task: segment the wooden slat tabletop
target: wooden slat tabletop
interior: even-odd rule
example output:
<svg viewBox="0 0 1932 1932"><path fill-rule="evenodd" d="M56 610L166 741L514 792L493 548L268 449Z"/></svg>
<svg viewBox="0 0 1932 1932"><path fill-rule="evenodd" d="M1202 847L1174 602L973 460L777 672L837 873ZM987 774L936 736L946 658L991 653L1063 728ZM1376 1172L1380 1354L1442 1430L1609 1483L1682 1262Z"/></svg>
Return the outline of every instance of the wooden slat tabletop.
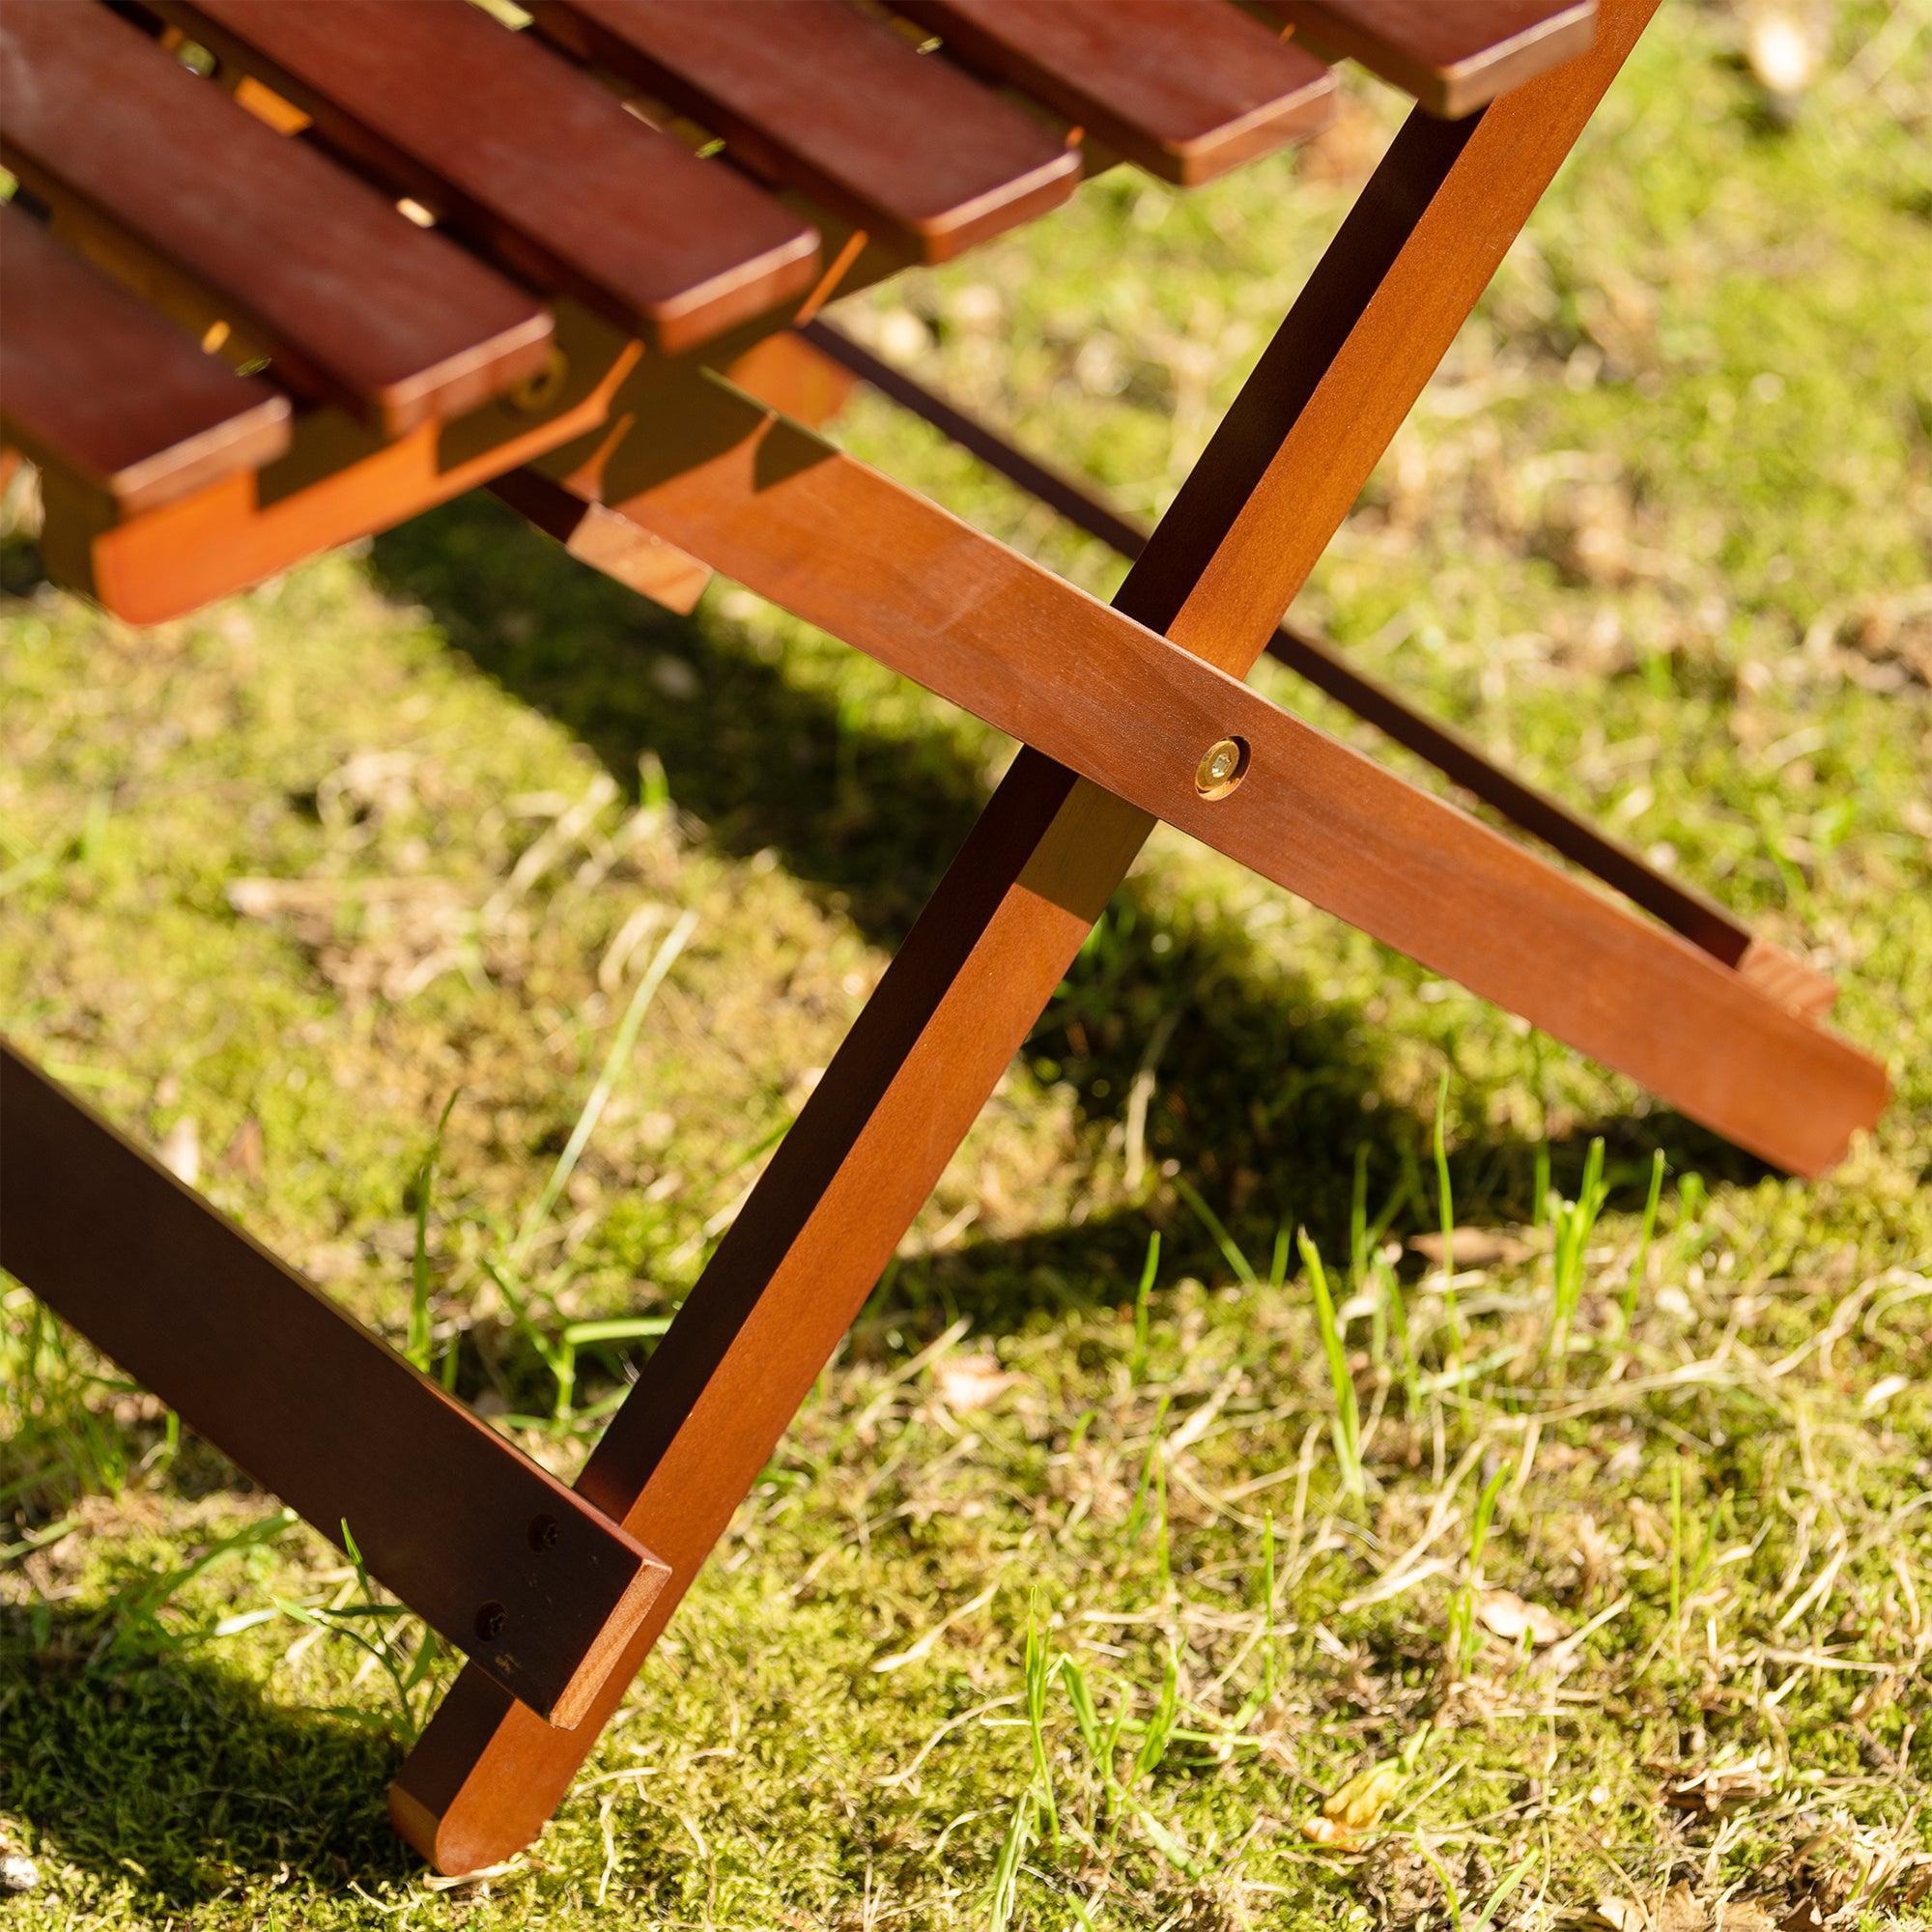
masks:
<svg viewBox="0 0 1932 1932"><path fill-rule="evenodd" d="M741 160L925 261L936 262L1045 211L1068 197L1079 178L1079 162L1051 128L944 63L923 58L888 27L838 0L782 0L782 5L690 4L690 0L532 0L538 28L720 134Z"/></svg>
<svg viewBox="0 0 1932 1932"><path fill-rule="evenodd" d="M217 55L300 106L330 144L433 211L440 221L543 290L571 295L660 351L676 352L767 310L807 285L816 270L817 237L809 224L730 168L702 160L625 109L603 86L529 35L511 32L463 0L332 0L326 6L276 0L158 0L157 11Z"/></svg>
<svg viewBox="0 0 1932 1932"><path fill-rule="evenodd" d="M1480 108L1499 94L1588 49L1595 33L1596 0L1261 0L1265 9L1296 29L1297 36L1327 56L1352 59L1414 96L1428 111L1458 119Z"/></svg>
<svg viewBox="0 0 1932 1932"><path fill-rule="evenodd" d="M311 146L277 134L94 0L32 0L0 12L0 158L46 201L81 210L205 291L225 316L270 345L281 382L339 403L391 435L468 409L544 366L552 322L532 298L440 236L421 229Z"/></svg>
<svg viewBox="0 0 1932 1932"><path fill-rule="evenodd" d="M1228 0L1110 0L1106 6L1070 5L1065 0L894 0L897 11L941 36L946 47L976 67L1009 81L1076 123L1124 157L1170 181L1194 185L1318 130L1332 115L1334 81L1325 64L1302 48L1284 43Z"/></svg>
<svg viewBox="0 0 1932 1932"><path fill-rule="evenodd" d="M114 281L64 246L31 216L7 204L0 207L0 431L37 463L59 465L110 496L127 514L156 507L234 470L255 468L282 453L289 441L290 403L265 384L239 376Z"/></svg>

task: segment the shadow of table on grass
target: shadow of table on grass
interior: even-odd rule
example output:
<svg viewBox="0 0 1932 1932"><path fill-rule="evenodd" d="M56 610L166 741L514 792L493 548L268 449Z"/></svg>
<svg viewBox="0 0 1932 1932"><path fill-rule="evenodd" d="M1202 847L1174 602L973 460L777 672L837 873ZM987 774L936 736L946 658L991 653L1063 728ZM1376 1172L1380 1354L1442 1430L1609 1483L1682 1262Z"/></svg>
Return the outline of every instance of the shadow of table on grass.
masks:
<svg viewBox="0 0 1932 1932"><path fill-rule="evenodd" d="M767 851L882 949L895 949L985 800L982 773L949 733L885 728L821 687L791 677L709 600L692 619L677 617L588 569L487 497L469 496L378 537L371 561L379 585L422 605L451 644L517 699L547 714L592 751L622 786L634 784L640 756L661 760L673 800L701 821L713 848L741 858ZM1305 1225L1327 1256L1346 1256L1358 1150L1366 1150L1371 1217L1403 1188L1395 1235L1435 1225L1427 1122L1390 1096L1388 1028L1280 957L1292 940L1260 938L1209 907L1174 907L1130 878L1034 1029L1022 1055L1041 1082L1073 1092L1081 1159L1097 1159L1123 1135L1135 1087L1156 1039L1159 1099L1145 1121L1147 1161L1171 1162L1220 1213L1233 1243L1264 1273L1281 1223ZM1551 1179L1573 1195L1590 1137L1604 1133L1613 1173L1626 1171L1611 1207L1638 1206L1652 1147L1662 1146L1674 1172L1693 1165L1713 1179L1752 1180L1767 1170L1680 1117L1665 1112L1571 1124L1548 1142ZM1520 1223L1532 1215L1537 1140L1481 1126L1452 1133L1451 1178L1460 1223ZM1144 1216L1082 1225L1090 1294L1130 1293L1148 1237ZM1224 1268L1215 1241L1196 1220L1169 1218L1163 1236L1174 1271ZM671 691L656 670L666 660L679 667ZM976 1316L998 1324L992 1307L976 1300ZM1049 1229L1028 1250L1057 1245Z"/></svg>
<svg viewBox="0 0 1932 1932"><path fill-rule="evenodd" d="M387 1731L330 1714L280 1708L256 1682L207 1650L155 1646L99 1662L109 1631L99 1614L58 1605L0 1606L0 1813L31 1822L44 1837L43 1884L33 1902L72 1912L122 1891L156 1921L235 1890L238 1882L288 1869L324 1888L412 1875L420 1867L389 1830L384 1793L400 1754ZM89 1896L75 1896L59 1875L61 1864L83 1872Z"/></svg>

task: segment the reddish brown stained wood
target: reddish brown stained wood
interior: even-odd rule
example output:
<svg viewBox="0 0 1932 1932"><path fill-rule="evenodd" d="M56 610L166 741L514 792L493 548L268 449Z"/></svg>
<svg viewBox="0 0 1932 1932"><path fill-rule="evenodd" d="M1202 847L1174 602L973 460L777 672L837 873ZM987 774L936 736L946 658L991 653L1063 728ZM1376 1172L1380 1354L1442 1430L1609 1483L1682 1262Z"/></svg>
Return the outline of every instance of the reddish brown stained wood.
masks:
<svg viewBox="0 0 1932 1932"><path fill-rule="evenodd" d="M9 203L0 211L0 425L39 465L66 468L130 514L157 507L231 472L253 468L281 454L289 442L290 404L265 384L240 377L122 288L63 246L40 223Z"/></svg>
<svg viewBox="0 0 1932 1932"><path fill-rule="evenodd" d="M0 1039L0 1264L329 1538L340 1543L345 1520L373 1572L509 1696L559 1725L573 1723L668 1577L664 1564L456 1403Z"/></svg>
<svg viewBox="0 0 1932 1932"><path fill-rule="evenodd" d="M1051 130L942 62L923 59L889 29L838 0L786 0L773 5L690 4L690 0L534 0L537 27L720 133L738 159L927 261L938 262L1061 203L1079 181L1079 162Z"/></svg>
<svg viewBox="0 0 1932 1932"><path fill-rule="evenodd" d="M1736 964L1741 976L1757 985L1762 992L1796 1013L1813 1020L1821 1018L1836 1001L1837 987L1826 974L1774 943L1753 935Z"/></svg>
<svg viewBox="0 0 1932 1932"><path fill-rule="evenodd" d="M121 522L93 491L74 491L51 470L43 479L46 512L41 546L50 576L134 625L164 622L289 567L309 554L379 529L488 480L603 421L621 377L642 355L640 346L567 301L559 305L556 334L565 364L561 386L536 407L499 398L451 422L426 425L393 440L328 409L301 413L287 457L252 474L236 474L150 513Z"/></svg>
<svg viewBox="0 0 1932 1932"><path fill-rule="evenodd" d="M1352 59L1412 95L1430 112L1452 119L1467 115L1509 89L1587 50L1595 31L1596 0L1260 0L1263 7L1296 29L1297 38L1331 57Z"/></svg>
<svg viewBox="0 0 1932 1932"><path fill-rule="evenodd" d="M1873 1122L1888 1092L1883 1069L1837 1038L1810 1026L1699 950L1596 895L1491 830L1276 707L1237 681L791 424L717 384L691 392L675 430L672 402L644 415L650 431L626 442L602 438L593 458L564 478L721 571L1092 781L1635 1079L1705 1124L1785 1168L1814 1175L1842 1157L1852 1132ZM1247 774L1232 797L1204 799L1194 782L1202 754L1225 737L1249 748Z"/></svg>
<svg viewBox="0 0 1932 1932"><path fill-rule="evenodd" d="M216 88L191 75L137 29L88 0L32 0L0 12L0 158L45 201L74 204L209 292L225 312L273 348L278 381L332 400L393 434L473 406L542 367L548 355L551 320L527 296L440 235L418 229L371 189L304 143L279 137Z"/></svg>
<svg viewBox="0 0 1932 1932"><path fill-rule="evenodd" d="M232 476L151 514L120 520L98 492L66 488L51 474L41 549L52 578L136 625L163 622L260 581L314 553L380 528L491 479L588 430L609 414L621 379L643 355L642 346L567 298L559 298L555 318L558 383L492 401L466 415L389 440L333 410L308 411L298 415L289 455L253 477ZM704 346L703 361L810 422L833 412L849 386L846 377L761 317ZM801 307L848 286L874 258L855 247L841 252Z"/></svg>
<svg viewBox="0 0 1932 1932"><path fill-rule="evenodd" d="M1165 179L1192 185L1325 127L1333 112L1334 80L1326 66L1304 49L1285 43L1227 0L1111 0L1104 6L1067 4L1067 0L893 0L896 10L941 36L948 51L1027 92L1124 156Z"/></svg>
<svg viewBox="0 0 1932 1932"><path fill-rule="evenodd" d="M1269 640L1268 653L1439 770L1469 792L1634 900L1725 964L1735 966L1779 1003L1809 1018L1821 1015L1836 997L1832 980L1760 937L1709 895L1662 870L1552 796L1502 768L1470 737L1421 712L1394 688L1371 676L1329 642L1283 624ZM1112 508L1087 483L1020 450L999 432L825 323L815 320L796 325L793 336L804 354L821 354L908 410L1131 562L1144 550L1149 532ZM741 384L763 400L783 406L753 384Z"/></svg>
<svg viewBox="0 0 1932 1932"><path fill-rule="evenodd" d="M534 469L524 468L493 480L491 492L564 547L569 554L667 609L685 615L695 609L713 574L711 568L625 517L573 494Z"/></svg>
<svg viewBox="0 0 1932 1932"><path fill-rule="evenodd" d="M804 290L815 274L817 237L810 226L731 169L703 161L626 110L607 90L528 34L513 34L464 0L328 0L328 5L291 5L288 0L156 0L158 12L233 66L252 72L308 115L326 140L542 290L573 296L661 352L679 352Z"/></svg>
<svg viewBox="0 0 1932 1932"><path fill-rule="evenodd" d="M1030 752L1016 761L594 1453L579 1488L669 1560L674 1577L599 1698L606 1720L1138 851L1149 816ZM1590 56L1510 96L1476 122L1410 121L1385 158L1116 601L1128 615L1231 670L1252 663L1653 12L1656 0L1605 0L1605 27ZM475 1869L530 1841L564 1793L590 1742L530 1721L476 1672L464 1674L405 1764L390 1798L398 1829L442 1870Z"/></svg>

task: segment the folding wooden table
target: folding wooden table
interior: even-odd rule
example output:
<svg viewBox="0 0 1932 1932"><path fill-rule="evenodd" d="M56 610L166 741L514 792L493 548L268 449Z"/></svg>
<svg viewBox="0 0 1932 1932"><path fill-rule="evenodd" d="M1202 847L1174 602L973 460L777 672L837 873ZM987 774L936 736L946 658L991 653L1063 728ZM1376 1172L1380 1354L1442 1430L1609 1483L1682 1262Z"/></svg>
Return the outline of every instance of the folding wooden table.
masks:
<svg viewBox="0 0 1932 1932"><path fill-rule="evenodd" d="M1021 740L1020 754L572 1489L554 1481L26 1062L0 1049L0 1263L327 1534L348 1520L376 1576L470 1659L391 1791L398 1828L444 1871L499 1861L537 1833L1157 818L1166 820L1605 1063L1774 1164L1815 1175L1884 1104L1882 1069L1819 1023L1831 984L1279 620L1655 9L1648 0L533 0L524 32L456 0L9 0L0 14L0 158L20 185L0 215L0 434L40 468L48 570L133 624L162 621L480 484L621 582L681 604L715 567ZM1086 169L1124 161L1191 184L1305 137L1330 113L1334 59L1358 61L1419 100L1159 527L1144 534L825 327L825 302L913 262L940 262L1061 204ZM852 370L890 389L1136 558L1113 605L1102 605L826 443L808 426L836 409ZM1266 647L1625 895L1611 898L1312 728L1239 681Z"/></svg>

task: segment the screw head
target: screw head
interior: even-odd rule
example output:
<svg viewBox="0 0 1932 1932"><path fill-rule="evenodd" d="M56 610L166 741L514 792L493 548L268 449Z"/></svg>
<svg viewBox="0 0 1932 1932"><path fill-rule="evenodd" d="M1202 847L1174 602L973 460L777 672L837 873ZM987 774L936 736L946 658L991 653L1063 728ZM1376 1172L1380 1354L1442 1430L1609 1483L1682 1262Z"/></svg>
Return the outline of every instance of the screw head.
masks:
<svg viewBox="0 0 1932 1932"><path fill-rule="evenodd" d="M493 1642L499 1638L505 1627L506 1613L503 1605L499 1603L492 1601L484 1604L478 1610L474 1626L477 1638L484 1643Z"/></svg>
<svg viewBox="0 0 1932 1932"><path fill-rule="evenodd" d="M568 360L561 348L553 344L543 366L515 384L508 392L506 398L511 407L525 412L536 412L548 408L562 391L568 372Z"/></svg>
<svg viewBox="0 0 1932 1932"><path fill-rule="evenodd" d="M1248 761L1248 748L1244 740L1237 737L1226 737L1216 741L1206 750L1198 765L1196 775L1197 791L1205 798L1213 799L1225 796L1240 782L1245 774Z"/></svg>
<svg viewBox="0 0 1932 1932"><path fill-rule="evenodd" d="M542 1514L533 1519L528 1531L528 1541L532 1549L541 1552L554 1548L559 1538L560 1532L556 1520L550 1515Z"/></svg>

